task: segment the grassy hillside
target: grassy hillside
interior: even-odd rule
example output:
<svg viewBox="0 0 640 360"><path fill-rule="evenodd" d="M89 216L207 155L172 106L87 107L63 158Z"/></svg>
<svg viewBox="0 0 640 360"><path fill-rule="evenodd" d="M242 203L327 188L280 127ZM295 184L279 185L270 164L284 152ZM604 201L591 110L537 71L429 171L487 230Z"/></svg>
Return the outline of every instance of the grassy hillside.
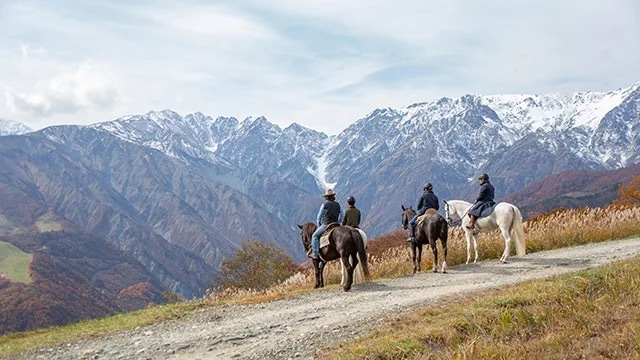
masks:
<svg viewBox="0 0 640 360"><path fill-rule="evenodd" d="M102 240L83 233L68 231L50 231L43 233L34 232L0 236L0 258L0 269L10 275L5 279L0 279L0 334L31 330L52 326L72 323L87 319L104 317L119 312L137 310L151 304L157 304L164 301L164 290L139 263L113 248ZM19 275L29 280L27 283L14 281Z"/></svg>
<svg viewBox="0 0 640 360"><path fill-rule="evenodd" d="M33 259L32 255L24 252L15 246L9 243L0 241L0 276L3 276L13 282L27 283L31 283L32 281L29 271L29 266Z"/></svg>
<svg viewBox="0 0 640 360"><path fill-rule="evenodd" d="M640 296L640 256L630 260L579 272L488 291L469 297L462 296L425 307L409 314L392 319L380 326L368 336L345 344L335 351L326 351L319 357L329 359L580 359L591 358L618 359L637 358L640 353L640 308L637 303Z"/></svg>

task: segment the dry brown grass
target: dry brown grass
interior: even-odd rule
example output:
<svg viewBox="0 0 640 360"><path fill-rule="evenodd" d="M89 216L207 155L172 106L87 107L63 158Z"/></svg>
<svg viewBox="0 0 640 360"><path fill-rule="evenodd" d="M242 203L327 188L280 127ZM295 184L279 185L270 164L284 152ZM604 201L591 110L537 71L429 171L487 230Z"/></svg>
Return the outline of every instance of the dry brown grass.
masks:
<svg viewBox="0 0 640 360"><path fill-rule="evenodd" d="M471 298L462 296L432 305L386 322L368 336L343 345L335 351L325 351L320 358L333 359L584 359L597 358L616 359L639 358L640 346L640 256L630 260L594 269L480 293Z"/></svg>
<svg viewBox="0 0 640 360"><path fill-rule="evenodd" d="M603 208L585 208L568 210L560 209L533 218L524 223L527 253L623 238L640 234L640 207L610 206ZM402 276L412 273L411 247L406 243L407 231L397 231L371 240L367 250L369 257L369 267L372 279L387 278ZM308 264L306 269L283 283L263 291L229 289L214 295L215 301L236 301L253 297L262 299L276 298L305 289L313 288L315 281L313 270ZM499 259L504 249L504 239L498 230L492 232L478 234L479 260ZM459 227L449 228L447 266L453 266L466 263L466 242L463 230ZM324 271L325 281L330 289L339 285L341 277L341 270L339 261L334 261L327 264ZM430 269L433 265L433 257L430 247L424 246L422 258L422 269ZM440 242L437 243L440 254L442 250ZM511 254L515 253L513 242ZM473 248L471 252L473 258Z"/></svg>

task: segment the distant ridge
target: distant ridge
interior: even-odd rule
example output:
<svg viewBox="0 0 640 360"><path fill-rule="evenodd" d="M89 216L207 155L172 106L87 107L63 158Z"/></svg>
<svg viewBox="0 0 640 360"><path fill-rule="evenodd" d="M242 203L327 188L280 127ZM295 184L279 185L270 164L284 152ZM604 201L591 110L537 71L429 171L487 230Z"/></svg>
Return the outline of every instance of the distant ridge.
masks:
<svg viewBox="0 0 640 360"><path fill-rule="evenodd" d="M574 170L551 175L535 182L520 191L510 194L499 200L512 203L519 207L525 217L529 217L558 208L600 207L609 204L618 197L618 190L619 186L627 184L635 177L640 175L640 163L627 167L609 171Z"/></svg>

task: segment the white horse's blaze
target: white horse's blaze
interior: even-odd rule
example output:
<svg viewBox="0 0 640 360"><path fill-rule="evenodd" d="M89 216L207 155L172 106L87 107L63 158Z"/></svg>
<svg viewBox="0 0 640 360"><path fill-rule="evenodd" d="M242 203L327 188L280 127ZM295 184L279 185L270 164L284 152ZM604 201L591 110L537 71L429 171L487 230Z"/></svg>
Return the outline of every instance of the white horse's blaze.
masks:
<svg viewBox="0 0 640 360"><path fill-rule="evenodd" d="M526 243L522 220L522 216L518 208L511 204L504 202L498 203L490 216L477 219L475 223L476 230L471 230L466 227L469 223L469 218L467 214L472 205L471 203L460 200L450 200L445 202L445 216L448 220L454 220L454 217L462 220L462 229L464 230L467 247L467 264L470 260L471 256L470 251L471 243L471 239L473 239L475 254L474 262L478 261L477 233L492 231L499 228L505 240L505 248L500 260L504 263L508 259L511 239L515 241L517 256L522 256L526 254Z"/></svg>

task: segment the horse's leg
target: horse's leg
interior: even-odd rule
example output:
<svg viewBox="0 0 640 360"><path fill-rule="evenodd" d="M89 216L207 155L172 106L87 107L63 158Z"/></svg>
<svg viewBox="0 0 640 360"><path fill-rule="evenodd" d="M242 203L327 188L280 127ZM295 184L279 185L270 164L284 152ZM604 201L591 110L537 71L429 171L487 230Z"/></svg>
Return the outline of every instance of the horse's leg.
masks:
<svg viewBox="0 0 640 360"><path fill-rule="evenodd" d="M441 240L443 251L443 258L442 269L442 273L446 273L447 271L447 266L446 262L447 254L447 240L446 238Z"/></svg>
<svg viewBox="0 0 640 360"><path fill-rule="evenodd" d="M323 281L323 273L324 263L318 260L314 260L314 265L316 272L316 281L315 288L320 288L324 286Z"/></svg>
<svg viewBox="0 0 640 360"><path fill-rule="evenodd" d="M433 270L434 274L438 272L437 268L438 264L438 253L436 241L433 239L431 240L430 241L430 246L432 250L434 257Z"/></svg>
<svg viewBox="0 0 640 360"><path fill-rule="evenodd" d="M508 228L501 228L501 231L503 236L505 240L505 248L503 252L502 256L500 260L503 263L507 263L507 259L509 255L511 238L510 233Z"/></svg>
<svg viewBox="0 0 640 360"><path fill-rule="evenodd" d="M465 235L467 252L467 257L466 264L468 264L470 260L471 256L471 251L470 253L471 247L471 237L472 235L470 231L466 229L464 231ZM477 249L476 251L476 261L477 259Z"/></svg>
<svg viewBox="0 0 640 360"><path fill-rule="evenodd" d="M316 279L314 288L320 288L320 281L321 277L320 272L320 261L315 259L312 260L315 272L315 275Z"/></svg>
<svg viewBox="0 0 640 360"><path fill-rule="evenodd" d="M341 280L340 285L344 285L345 283L345 272L346 267L343 260L341 258Z"/></svg>
<svg viewBox="0 0 640 360"><path fill-rule="evenodd" d="M353 283L353 268L351 265L349 260L349 256L345 255L342 255L341 259L346 268L347 276L347 281L345 285L343 287L344 291L348 291L350 290Z"/></svg>
<svg viewBox="0 0 640 360"><path fill-rule="evenodd" d="M316 283L316 288L320 287L320 288L324 287L323 271L324 269L325 263L321 261L317 260L313 260L316 261L318 261L318 267Z"/></svg>
<svg viewBox="0 0 640 360"><path fill-rule="evenodd" d="M417 272L418 268L418 264L416 263L417 251L417 245L413 241L411 245L412 251L412 261L414 266L413 268L413 272L414 274Z"/></svg>
<svg viewBox="0 0 640 360"><path fill-rule="evenodd" d="M477 263L479 257L478 252L478 244L477 235L473 233L472 234L474 247L475 255L474 263Z"/></svg>
<svg viewBox="0 0 640 360"><path fill-rule="evenodd" d="M417 271L420 272L421 270L421 261L422 251L423 247L422 244L419 244L418 247L417 265Z"/></svg>
<svg viewBox="0 0 640 360"><path fill-rule="evenodd" d="M359 263L357 251L355 252L349 256L350 262L352 268L353 276L353 283L356 283L358 266Z"/></svg>
<svg viewBox="0 0 640 360"><path fill-rule="evenodd" d="M363 269L363 265L358 266L356 265L360 264L360 259L358 254L357 254L353 256L356 258L357 262L354 266L353 264L354 270L354 283L359 282L364 282L365 280Z"/></svg>

